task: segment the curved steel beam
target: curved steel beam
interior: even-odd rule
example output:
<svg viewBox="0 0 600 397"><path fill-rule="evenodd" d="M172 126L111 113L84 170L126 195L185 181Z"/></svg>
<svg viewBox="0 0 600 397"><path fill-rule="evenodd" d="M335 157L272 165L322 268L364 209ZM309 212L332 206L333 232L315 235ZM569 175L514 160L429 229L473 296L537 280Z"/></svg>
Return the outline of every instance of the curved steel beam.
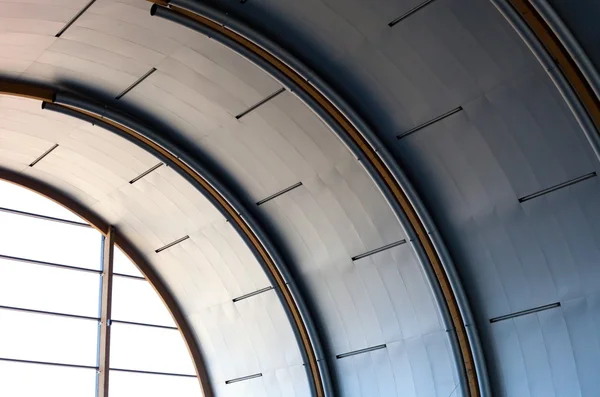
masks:
<svg viewBox="0 0 600 397"><path fill-rule="evenodd" d="M189 325L172 294L155 271L128 239L116 231L114 242L137 267L162 300L173 318L190 354L204 397L213 397L206 369L199 346ZM64 207L83 219L106 237L110 228L110 224L92 210L66 195L56 188L39 180L5 168L0 168L0 179L31 190ZM54 95L53 91L44 89L40 90L34 86L24 86L17 83L11 87L12 92L8 90L8 86L0 81L0 94L24 96L32 99L51 100ZM31 93L43 92L50 95L39 96L35 95L19 95L24 91Z"/></svg>
<svg viewBox="0 0 600 397"><path fill-rule="evenodd" d="M232 225L253 253L273 286L291 323L301 353L305 362L311 390L316 397L325 397L331 395L331 388L326 361L321 359L323 355L317 333L303 300L279 253L259 224L236 198L208 170L182 149L132 116L109 107L71 94L52 91L43 91L46 95L37 97L31 93L42 92L38 87L25 83L15 83L5 84L0 81L0 92L42 100L42 107L75 117L99 126L124 138L156 156L169 165L189 182L211 202ZM202 365L204 377L203 388L207 390L206 397L212 397L204 364Z"/></svg>
<svg viewBox="0 0 600 397"><path fill-rule="evenodd" d="M467 385L467 394L472 397L490 395L485 362L467 300L453 265L440 236L426 210L415 191L391 155L362 119L323 81L298 60L275 43L229 15L203 2L189 0L151 1L155 3L152 7L151 14L165 18L193 29L218 41L257 65L291 91L320 117L346 145L362 164L384 195L408 236L431 286L449 332L455 334L449 338L453 344L454 354L462 383Z"/></svg>
<svg viewBox="0 0 600 397"><path fill-rule="evenodd" d="M551 13L550 6L541 1L532 0L490 0L513 27L541 64L563 97L586 136L596 156L600 161L600 100L597 94L600 90L597 74L592 72L593 68L584 58L576 59L578 47L565 26L559 24L555 15ZM562 32L562 40L556 35Z"/></svg>

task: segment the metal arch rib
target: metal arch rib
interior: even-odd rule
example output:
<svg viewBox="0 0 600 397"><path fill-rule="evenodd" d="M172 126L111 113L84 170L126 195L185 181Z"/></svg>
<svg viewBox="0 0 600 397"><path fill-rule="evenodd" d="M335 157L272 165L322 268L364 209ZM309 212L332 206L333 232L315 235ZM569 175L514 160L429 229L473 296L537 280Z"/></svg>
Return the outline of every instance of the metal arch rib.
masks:
<svg viewBox="0 0 600 397"><path fill-rule="evenodd" d="M149 0L155 3L150 13L191 28L216 40L260 67L292 92L323 120L361 162L373 180L377 184L410 240L430 284L448 330L457 337L450 338L462 385L467 384L467 393L470 397L491 395L483 354L467 300L449 255L426 210L411 185L393 158L366 124L331 88L303 64L280 47L251 28L207 3L188 0L155 1Z"/></svg>
<svg viewBox="0 0 600 397"><path fill-rule="evenodd" d="M193 362L195 370L199 380L202 392L204 397L213 397L213 393L208 380L208 375L200 349L188 323L171 293L150 265L128 239L120 233L115 234L115 243L137 267L157 293L167 308L184 340ZM105 236L109 233L110 224L92 210L66 195L57 189L40 180L0 167L0 179L23 187L35 192L73 212ZM22 96L22 92L37 92L37 87L24 84L17 84L11 85L11 91L3 90L8 87L0 80L0 93L9 95ZM42 100L53 98L54 92L50 97L38 97L34 95L26 95L30 98Z"/></svg>

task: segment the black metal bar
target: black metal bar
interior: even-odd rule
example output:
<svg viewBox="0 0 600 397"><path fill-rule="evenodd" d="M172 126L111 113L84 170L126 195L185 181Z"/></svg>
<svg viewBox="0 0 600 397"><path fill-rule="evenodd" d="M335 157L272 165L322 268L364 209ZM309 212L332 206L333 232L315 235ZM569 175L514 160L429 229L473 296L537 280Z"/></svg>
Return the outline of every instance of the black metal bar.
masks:
<svg viewBox="0 0 600 397"><path fill-rule="evenodd" d="M230 384L234 383L248 380L264 376L261 374L263 373L259 373L255 374L242 377L232 379L228 380L225 381L226 384Z"/></svg>
<svg viewBox="0 0 600 397"><path fill-rule="evenodd" d="M158 253L167 249L175 245L188 239L189 239L189 236L187 235L170 243L154 251L157 253Z"/></svg>
<svg viewBox="0 0 600 397"><path fill-rule="evenodd" d="M389 23L388 24L389 27L392 27L403 20L407 18L421 9L432 3L432 2L436 0L428 0L413 8L399 17L393 20Z"/></svg>
<svg viewBox="0 0 600 397"><path fill-rule="evenodd" d="M59 37L86 11L91 7L96 0L91 0L88 4L77 13L72 19L67 22L65 26L55 35L55 37Z"/></svg>
<svg viewBox="0 0 600 397"><path fill-rule="evenodd" d="M233 299L233 302L237 302L268 291L273 289L272 285L247 294L241 296Z"/></svg>
<svg viewBox="0 0 600 397"><path fill-rule="evenodd" d="M91 269L72 266L42 261L24 258L11 256L0 254L0 259L4 259L14 261L52 267L60 268L68 270L74 270L78 271L89 272L98 274L102 273L101 270Z"/></svg>
<svg viewBox="0 0 600 397"><path fill-rule="evenodd" d="M128 87L115 97L115 99L119 100L120 99L144 80L156 71L157 69L153 67Z"/></svg>
<svg viewBox="0 0 600 397"><path fill-rule="evenodd" d="M377 350L386 348L387 346L386 344L382 344L380 345L379 345L363 349L353 351L337 355L335 359L340 359L351 356L365 353Z"/></svg>
<svg viewBox="0 0 600 397"><path fill-rule="evenodd" d="M280 88L280 89L260 101L241 113L234 117L238 120L249 113L256 109L285 91L285 88Z"/></svg>
<svg viewBox="0 0 600 397"><path fill-rule="evenodd" d="M156 165L152 167L136 177L132 179L129 183L132 184L136 182L144 177L157 169L163 165L165 164L161 162Z"/></svg>
<svg viewBox="0 0 600 397"><path fill-rule="evenodd" d="M197 378L197 376L196 375L186 374L172 373L162 372L151 371L137 370L130 369L116 368L111 368L108 370L113 371L121 372L134 373L145 374L154 375L171 376L182 377Z"/></svg>
<svg viewBox="0 0 600 397"><path fill-rule="evenodd" d="M490 323L494 323L505 320L517 317L535 313L559 307L561 306L560 302L550 304L541 306L517 312L510 314L497 317L490 319Z"/></svg>
<svg viewBox="0 0 600 397"><path fill-rule="evenodd" d="M64 317L80 319L86 320L90 320L99 321L100 319L96 317L78 315L63 313L39 310L22 308L18 307L0 305L0 309L7 310L22 312L38 314Z"/></svg>
<svg viewBox="0 0 600 397"><path fill-rule="evenodd" d="M532 194L519 198L519 202L521 203L544 195L569 186L583 181L594 177L597 175L595 171L591 173L587 174L579 177L548 188Z"/></svg>
<svg viewBox="0 0 600 397"><path fill-rule="evenodd" d="M74 368L87 369L91 369L98 370L98 367L94 366L90 366L73 364L60 363L40 361L28 360L16 359L0 357L0 361L9 362L29 364L42 365L54 366L63 367Z"/></svg>
<svg viewBox="0 0 600 397"><path fill-rule="evenodd" d="M148 280L144 277L140 276L131 275L120 273L113 273L113 276L116 277L120 277L133 279L142 281L146 281Z"/></svg>
<svg viewBox="0 0 600 397"><path fill-rule="evenodd" d="M22 211L17 210L3 207L0 207L0 212L3 212L12 214L19 215L40 219L61 223L63 223L71 225L91 228L92 226L86 223L68 220L60 218L57 218L39 214Z"/></svg>
<svg viewBox="0 0 600 397"><path fill-rule="evenodd" d="M402 240L389 244L373 250L364 253L356 256L352 258L352 261L355 261L372 255L392 248L406 243L406 239L402 239Z"/></svg>
<svg viewBox="0 0 600 397"><path fill-rule="evenodd" d="M452 110L434 118L405 132L401 134L397 135L397 139L399 140L411 134L431 125L448 117L463 110L462 105Z"/></svg>
<svg viewBox="0 0 600 397"><path fill-rule="evenodd" d="M51 148L46 151L40 156L31 163L30 162L29 166L32 167L38 163L40 161L54 150L59 146L58 144L54 144Z"/></svg>
<svg viewBox="0 0 600 397"><path fill-rule="evenodd" d="M280 191L257 202L256 205L259 206L267 202L284 194L294 189L303 185L302 182L299 182L295 184Z"/></svg>
<svg viewBox="0 0 600 397"><path fill-rule="evenodd" d="M110 321L111 325L112 323L130 325L149 327L173 330L178 330L178 327L153 324L148 323L130 322L132 321L119 320L111 319Z"/></svg>

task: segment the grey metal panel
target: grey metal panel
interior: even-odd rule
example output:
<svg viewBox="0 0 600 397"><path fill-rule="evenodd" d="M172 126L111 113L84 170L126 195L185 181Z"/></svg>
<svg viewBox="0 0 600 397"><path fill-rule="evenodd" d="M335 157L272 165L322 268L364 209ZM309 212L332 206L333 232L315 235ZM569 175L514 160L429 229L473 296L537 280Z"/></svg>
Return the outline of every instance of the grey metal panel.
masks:
<svg viewBox="0 0 600 397"><path fill-rule="evenodd" d="M292 331L288 324L285 314L273 291L269 291L251 298L235 303L231 301L199 311L190 316L191 323L199 329L200 342L211 365L210 372L215 386L228 380L258 373L272 371L302 365L302 359ZM237 357L245 359L231 360L221 360L222 357Z"/></svg>
<svg viewBox="0 0 600 397"><path fill-rule="evenodd" d="M548 2L571 31L587 55L598 69L600 65L600 52L598 49L598 42L600 39L600 32L595 22L600 15L600 5L596 2L579 2L560 0L549 0Z"/></svg>
<svg viewBox="0 0 600 397"><path fill-rule="evenodd" d="M289 396L296 397L307 397L311 395L307 386L306 373L303 366L295 366L289 368L266 372L262 373L262 377L231 384L220 383L214 386L218 395L229 397L243 396L258 397L268 397L272 396L281 397L285 397Z"/></svg>
<svg viewBox="0 0 600 397"><path fill-rule="evenodd" d="M387 23L419 2L308 1L304 2L253 0L245 4L227 3L271 32L293 50L340 88L390 145L428 205L452 253L476 312L499 395L598 395L600 387L594 368L600 354L598 292L600 287L598 181L592 179L520 205L517 198L599 169L595 158L572 115L536 60L492 5L484 1L438 0L390 29ZM429 289L407 244L352 262L353 256L405 238L378 191L357 162L313 114L289 93L284 93L237 121L234 116L280 88L277 83L257 68L211 40L149 16L144 2L98 0L58 41L51 36L84 4L62 1L55 6L0 2L0 51L0 70L50 82L75 82L116 95L153 66L159 70L123 98L124 102L154 115L213 158L253 202L300 181L304 185L258 208L281 239L318 309L333 354L387 342L387 349L334 361L341 387L347 395L458 395L451 351ZM156 161L129 144L85 126L22 106L33 101L0 99L0 163L53 183L94 208L129 236L156 267L196 325L201 343L208 353L218 395L308 395L306 378L280 307L267 300L271 291L233 305L231 298L268 286L266 278L233 229L182 179L164 166L130 186L127 181L154 165ZM489 318L557 301L562 308L490 325ZM460 105L464 110L396 142L395 136ZM61 141L56 153L31 169L26 165L51 144ZM264 377L225 386L224 379L264 371ZM186 234L191 238L157 255L153 250ZM238 340L232 324L247 332ZM273 329L283 328L283 336L273 337Z"/></svg>
<svg viewBox="0 0 600 397"><path fill-rule="evenodd" d="M337 371L340 382L341 394L345 396L437 396L442 397L455 396L458 389L450 348L444 331L431 334L407 339L387 344L387 348L359 355L337 360L334 367Z"/></svg>
<svg viewBox="0 0 600 397"><path fill-rule="evenodd" d="M346 212L340 211L340 205L331 199L332 193L343 179L339 173L335 179L339 181L328 187L321 178L305 181L304 185L264 205L267 214L286 242L301 239L303 244L290 246L294 261L310 290L326 330L332 351L337 354L439 330L441 325L432 297L412 251L408 245L399 246L363 259L352 262L350 258L363 249L367 251L403 237L397 226L390 231L373 229L369 234L369 225L355 230ZM346 195L356 200L352 212L356 216L361 214L359 197L368 202L368 191L346 191ZM386 206L382 205L378 208L389 210Z"/></svg>

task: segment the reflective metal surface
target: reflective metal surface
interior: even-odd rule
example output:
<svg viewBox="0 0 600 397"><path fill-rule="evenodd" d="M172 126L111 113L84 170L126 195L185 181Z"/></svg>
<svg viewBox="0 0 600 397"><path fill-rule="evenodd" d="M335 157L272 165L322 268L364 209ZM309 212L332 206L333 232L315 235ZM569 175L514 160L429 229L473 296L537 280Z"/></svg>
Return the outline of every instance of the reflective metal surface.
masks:
<svg viewBox="0 0 600 397"><path fill-rule="evenodd" d="M491 3L472 0L436 0L390 27L389 23L420 3L400 2L251 0L224 4L230 11L257 26L312 67L352 104L376 131L416 187L449 249L473 311L496 396L595 396L600 390L594 367L600 356L597 333L600 284L597 198L600 191L596 177L521 203L519 199L599 170L597 159L561 94L518 35ZM355 257L408 238L363 167L312 112L289 92L283 92L240 118L235 118L282 87L258 68L212 40L149 15L149 4L134 0L97 0L58 39L53 36L88 2L26 3L0 2L0 75L72 89L121 106L169 132L172 138L206 161L250 208L275 238L315 314L325 347L324 357L330 364L339 396L463 396L446 331L421 267L407 243L352 261ZM134 183L129 182L157 164L158 160L126 141L80 121L39 109L39 102L0 96L0 165L51 184L98 213L132 241L168 286L189 321L207 359L212 387L217 396L309 396L310 389L297 343L284 311L272 290L236 302L232 299L269 287L269 282L249 249L213 206L170 167L161 166ZM561 306L492 323L490 319L554 303ZM462 110L397 140L396 136L461 106ZM385 344L385 348L337 359L338 355ZM303 184L256 207L260 201L299 182ZM114 99L153 68L157 69L119 99ZM29 164L55 144L59 146L31 168ZM186 235L190 238L161 252L154 251ZM264 376L233 383L225 381L260 373ZM563 4L558 13L563 16L571 8Z"/></svg>

